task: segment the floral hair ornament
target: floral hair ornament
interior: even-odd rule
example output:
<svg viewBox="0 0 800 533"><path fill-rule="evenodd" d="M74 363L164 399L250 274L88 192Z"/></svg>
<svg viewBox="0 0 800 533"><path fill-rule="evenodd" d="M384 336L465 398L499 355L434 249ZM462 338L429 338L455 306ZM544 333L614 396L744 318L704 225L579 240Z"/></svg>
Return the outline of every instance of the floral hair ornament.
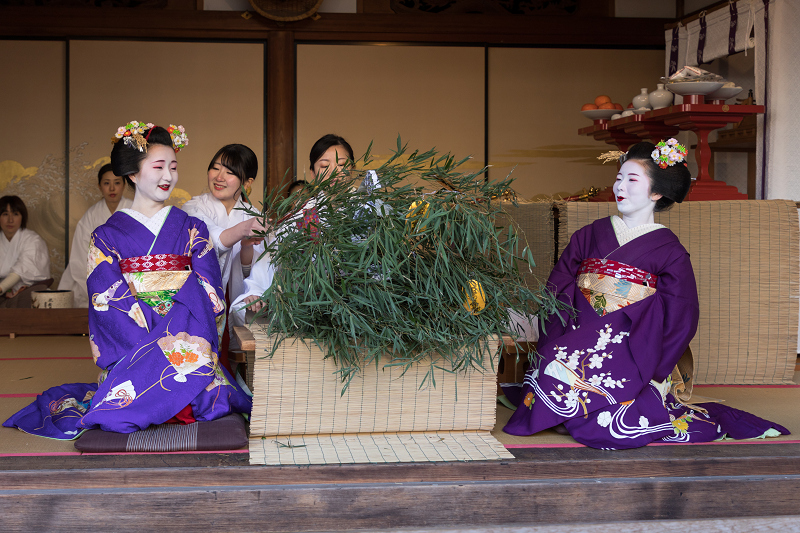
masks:
<svg viewBox="0 0 800 533"><path fill-rule="evenodd" d="M174 149L176 153L188 145L188 137L186 136L184 127L181 125L176 126L171 124L167 129L171 137Z"/></svg>
<svg viewBox="0 0 800 533"><path fill-rule="evenodd" d="M602 161L604 165L607 162L614 161L618 161L624 157L628 152L616 151L610 151L602 154L597 158Z"/></svg>
<svg viewBox="0 0 800 533"><path fill-rule="evenodd" d="M113 138L112 136L112 143L116 144L119 140L123 140L126 145L134 148L141 152L145 152L147 147L147 139L142 135L145 131L153 128L155 124L132 121L123 126L119 127Z"/></svg>
<svg viewBox="0 0 800 533"><path fill-rule="evenodd" d="M134 148L141 152L146 152L150 134L155 126L153 123L147 123L135 121L131 121L124 126L119 127L111 142L115 144L122 139L125 144ZM183 126L170 125L167 129L171 137L173 148L176 153L188 145L188 139Z"/></svg>
<svg viewBox="0 0 800 533"><path fill-rule="evenodd" d="M678 143L677 139L671 138L668 140L659 142L651 155L652 159L660 168L665 169L669 166L673 166L677 163L682 163L686 164L685 159L687 152L686 147Z"/></svg>

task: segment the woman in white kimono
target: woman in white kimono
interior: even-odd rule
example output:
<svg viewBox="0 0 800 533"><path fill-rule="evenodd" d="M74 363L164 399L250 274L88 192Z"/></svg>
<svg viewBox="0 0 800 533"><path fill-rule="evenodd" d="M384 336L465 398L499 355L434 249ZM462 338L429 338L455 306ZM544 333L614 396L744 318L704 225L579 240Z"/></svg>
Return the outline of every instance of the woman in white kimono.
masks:
<svg viewBox="0 0 800 533"><path fill-rule="evenodd" d="M133 201L123 196L126 183L124 177L114 176L110 163L101 167L98 173L98 186L103 198L88 209L77 224L73 237L69 263L58 286L58 290L72 290L74 295L74 307L88 307L89 302L87 288L87 260L91 235L94 230L105 223L118 208L130 208Z"/></svg>
<svg viewBox="0 0 800 533"><path fill-rule="evenodd" d="M207 226L219 260L222 277L222 285L226 292L228 301L233 301L243 292L244 280L250 273L252 263L263 251L263 246L252 232L265 230L257 219L245 213L243 209L252 208L242 197L242 187L248 192L258 172L258 162L255 154L249 147L239 144L230 144L221 148L213 157L208 167L208 185L210 192L194 197L185 203L182 208L187 213L202 220ZM232 326L243 326L243 319L229 319L228 330L230 335ZM223 350L222 358L223 364L227 364L227 350Z"/></svg>
<svg viewBox="0 0 800 533"><path fill-rule="evenodd" d="M327 134L316 141L311 150L309 158L311 171L315 178L320 178L330 175L334 172L341 173L354 163L354 153L352 148L344 138L333 134ZM257 312L264 306L260 298L272 282L274 275L274 267L267 255L253 266L250 276L245 281L243 291L231 306L232 314L239 321L243 322L245 314L245 307ZM306 182L301 179L292 183L288 190L289 194L300 188L305 187ZM308 211L313 210L314 200L305 205ZM298 213L297 218L303 218Z"/></svg>
<svg viewBox="0 0 800 533"><path fill-rule="evenodd" d="M33 290L42 290L48 288L52 282L50 275L50 260L46 243L36 232L26 229L28 218L27 209L23 201L17 196L3 196L0 200L0 227L2 231L0 235L0 307L30 307L30 295Z"/></svg>

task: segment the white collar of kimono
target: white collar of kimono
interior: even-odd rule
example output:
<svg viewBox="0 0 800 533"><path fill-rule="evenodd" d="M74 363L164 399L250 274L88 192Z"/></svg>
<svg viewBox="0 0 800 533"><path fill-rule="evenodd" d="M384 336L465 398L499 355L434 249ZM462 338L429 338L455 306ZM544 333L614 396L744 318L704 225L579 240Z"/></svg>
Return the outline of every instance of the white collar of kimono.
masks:
<svg viewBox="0 0 800 533"><path fill-rule="evenodd" d="M10 240L6 238L5 234L0 230L0 236L2 236L3 242L10 244L17 244L24 239L23 235L30 230L25 229L20 227L15 233Z"/></svg>
<svg viewBox="0 0 800 533"><path fill-rule="evenodd" d="M151 217L147 217L143 214L132 209L127 208L117 209L120 211L132 217L146 227L153 235L158 236L161 228L171 209L171 206L165 206Z"/></svg>
<svg viewBox="0 0 800 533"><path fill-rule="evenodd" d="M621 218L615 215L611 217L612 225L620 247L635 239L650 232L659 229L666 227L661 224L654 223L648 224L641 224L630 229Z"/></svg>

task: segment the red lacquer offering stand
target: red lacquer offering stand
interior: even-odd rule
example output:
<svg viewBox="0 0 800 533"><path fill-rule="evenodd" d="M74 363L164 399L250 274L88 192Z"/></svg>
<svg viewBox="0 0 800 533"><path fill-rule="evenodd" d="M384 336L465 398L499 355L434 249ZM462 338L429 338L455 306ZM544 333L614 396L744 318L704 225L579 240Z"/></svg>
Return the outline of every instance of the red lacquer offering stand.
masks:
<svg viewBox="0 0 800 533"><path fill-rule="evenodd" d="M698 175L686 200L690 201L709 200L736 200L747 199L747 195L739 192L737 188L711 178L709 171L709 165L712 153L708 141L709 133L728 124L738 124L746 116L764 113L764 105L730 105L715 101L705 104L703 95L686 95L683 104L675 105L611 121L607 120L595 120L593 125L577 131L581 135L592 136L596 140L603 141L625 151L632 145L643 140L655 142L675 136L680 130L690 130L695 132L698 140L695 156L698 167ZM613 194L607 193L608 199L613 202Z"/></svg>

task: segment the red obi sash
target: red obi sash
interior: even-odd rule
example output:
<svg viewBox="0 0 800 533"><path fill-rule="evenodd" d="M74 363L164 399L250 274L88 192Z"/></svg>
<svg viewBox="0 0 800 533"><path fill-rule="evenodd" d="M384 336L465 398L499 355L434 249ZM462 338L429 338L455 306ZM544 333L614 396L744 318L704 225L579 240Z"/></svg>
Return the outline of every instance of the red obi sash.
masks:
<svg viewBox="0 0 800 533"><path fill-rule="evenodd" d="M606 259L591 258L583 261L581 264L577 275L588 273L602 274L648 287L656 288L657 284L658 276L629 265L615 261Z"/></svg>
<svg viewBox="0 0 800 533"><path fill-rule="evenodd" d="M120 265L122 273L165 271L191 270L191 256L171 254L154 254L127 258L120 260Z"/></svg>

